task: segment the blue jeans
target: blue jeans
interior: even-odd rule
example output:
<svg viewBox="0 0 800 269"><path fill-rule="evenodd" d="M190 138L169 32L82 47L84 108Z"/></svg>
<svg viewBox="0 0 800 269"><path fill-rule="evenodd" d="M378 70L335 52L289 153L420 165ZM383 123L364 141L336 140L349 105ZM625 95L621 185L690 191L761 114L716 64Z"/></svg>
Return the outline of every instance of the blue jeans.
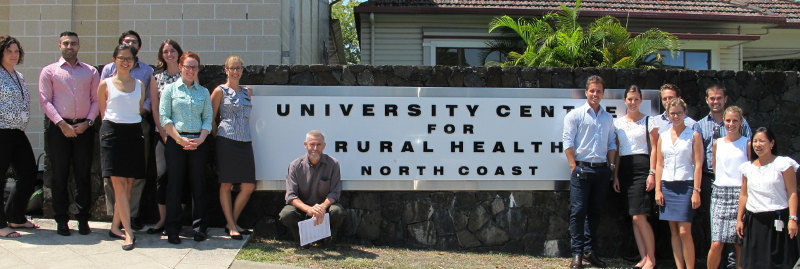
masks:
<svg viewBox="0 0 800 269"><path fill-rule="evenodd" d="M592 237L596 230L600 217L604 211L606 194L608 190L610 182L610 169L607 167L590 168L592 167L577 165L571 175L570 182L570 205L571 209L569 223L570 227L572 255L578 255L584 253L591 253L592 249Z"/></svg>

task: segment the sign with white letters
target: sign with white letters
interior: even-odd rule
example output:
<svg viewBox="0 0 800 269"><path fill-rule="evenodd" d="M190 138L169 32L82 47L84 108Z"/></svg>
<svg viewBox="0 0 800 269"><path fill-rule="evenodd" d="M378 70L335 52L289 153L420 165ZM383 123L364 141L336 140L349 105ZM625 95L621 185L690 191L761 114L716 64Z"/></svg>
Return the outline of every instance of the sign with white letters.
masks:
<svg viewBox="0 0 800 269"><path fill-rule="evenodd" d="M305 153L303 142L308 131L316 128L325 134L325 153L339 160L344 187L349 190L433 190L562 189L569 180L568 167L562 143L562 124L567 112L586 103L583 89L439 88L395 87L271 86L253 85L251 125L259 189L283 190L288 163ZM624 115L626 107L622 99L622 90L607 89L601 105L616 117ZM652 91L646 91L640 110L649 115L655 99Z"/></svg>

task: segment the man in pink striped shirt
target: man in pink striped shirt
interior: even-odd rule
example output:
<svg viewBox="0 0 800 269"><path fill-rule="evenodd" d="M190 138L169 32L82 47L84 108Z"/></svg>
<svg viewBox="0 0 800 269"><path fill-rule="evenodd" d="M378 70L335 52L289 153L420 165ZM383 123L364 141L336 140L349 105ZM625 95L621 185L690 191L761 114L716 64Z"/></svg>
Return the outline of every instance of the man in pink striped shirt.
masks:
<svg viewBox="0 0 800 269"><path fill-rule="evenodd" d="M99 113L97 90L100 80L98 71L91 65L78 61L77 56L80 47L78 35L73 32L62 32L60 36L58 46L63 56L58 61L43 68L39 79L40 105L49 120L45 123L46 150L52 175L52 204L57 224L57 233L64 236L70 235L68 224L69 216L68 179L71 166L77 188L77 192L74 198L80 212L76 215L79 233L85 235L91 232L88 222L91 206L91 188L90 173L95 134L94 130L90 129Z"/></svg>

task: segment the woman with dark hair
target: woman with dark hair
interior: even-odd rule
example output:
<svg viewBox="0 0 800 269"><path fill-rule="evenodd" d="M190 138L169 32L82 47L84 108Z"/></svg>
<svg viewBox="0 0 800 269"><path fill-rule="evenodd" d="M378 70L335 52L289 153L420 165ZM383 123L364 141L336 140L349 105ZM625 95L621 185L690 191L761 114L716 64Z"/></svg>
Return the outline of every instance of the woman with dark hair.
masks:
<svg viewBox="0 0 800 269"><path fill-rule="evenodd" d="M750 142L747 137L742 135L741 131L744 121L742 109L737 106L731 106L724 110L723 115L724 126L727 132L727 136L714 140L712 147L712 166L715 173L715 179L712 186L711 208L711 245L707 259L707 268L717 268L720 262L722 250L725 244L733 244L735 249L737 264L739 264L741 249L741 239L736 234L736 230L739 196L741 192L742 180L742 175L738 168L744 163L748 163L750 156Z"/></svg>
<svg viewBox="0 0 800 269"><path fill-rule="evenodd" d="M157 91L150 91L150 96L154 122L156 127L156 132L159 138L155 146L155 153L157 176L157 201L158 205L159 219L157 223L147 230L147 234L158 234L163 232L166 215L166 193L168 178L164 151L167 134L159 119L160 115L159 110L161 93L166 85L174 82L181 78L181 73L178 66L178 61L183 54L181 47L177 42L171 39L164 40L158 50L157 63L157 70L151 82L151 85L157 85ZM183 192L185 198L187 192Z"/></svg>
<svg viewBox="0 0 800 269"><path fill-rule="evenodd" d="M774 133L769 129L762 127L756 130L751 140L753 161L742 164L739 169L742 174L742 186L739 201L736 230L739 237L743 238L741 260L741 268L792 268L798 259L797 235L798 231L796 172L799 164L792 159L784 156L777 156L777 145Z"/></svg>
<svg viewBox="0 0 800 269"><path fill-rule="evenodd" d="M113 53L113 60L116 66L116 74L101 81L98 87L98 100L101 116L103 120L100 132L100 139L102 174L103 178L110 178L113 185L115 198L114 209L114 223L121 222L125 232L124 236L116 234L109 230L110 236L124 239L123 250L134 250L135 239L131 225L130 202L134 179L144 177L144 140L141 127L142 115L146 113L141 107L145 100L144 87L143 83L131 75L130 71L136 61L137 51L135 47L124 44L116 47Z"/></svg>
<svg viewBox="0 0 800 269"><path fill-rule="evenodd" d="M6 206L2 207L4 202L0 196L0 237L15 238L22 236L13 229L26 228L39 228L39 226L26 218L25 213L29 198L32 194L35 182L36 168L35 159L31 145L24 131L29 120L30 114L30 95L22 74L15 70L15 66L23 62L24 52L19 41L11 36L0 36L0 60L3 69L0 73L0 172L3 177L9 165L13 167L16 175L16 185L11 191Z"/></svg>
<svg viewBox="0 0 800 269"><path fill-rule="evenodd" d="M648 176L650 168L649 163L649 148L647 134L647 128L649 117L638 111L642 101L642 93L638 86L632 85L625 91L624 100L627 108L626 115L618 118L614 121L615 131L617 135L617 146L619 154L615 163L619 164L619 168L614 170L614 178L613 185L615 192L624 193L627 197L626 201L628 212L632 217L634 237L642 260L634 266L640 268L655 268L655 241L653 231L647 219L651 209L653 200L651 191L654 187L654 179Z"/></svg>
<svg viewBox="0 0 800 269"><path fill-rule="evenodd" d="M255 170L254 155L251 141L249 120L252 107L250 88L238 85L243 72L243 61L239 56L233 55L227 58L225 63L226 83L217 87L212 94L212 102L215 119L219 114L219 124L215 129L216 141L216 150L220 187L219 193L221 206L226 219L226 230L231 239L242 240L242 234L250 232L239 227L237 223L238 218L248 201L255 187ZM240 191L232 204L231 193L233 184L240 184Z"/></svg>
<svg viewBox="0 0 800 269"><path fill-rule="evenodd" d="M181 196L185 183L190 183L193 200L193 226L195 230L194 241L202 241L207 239L206 200L204 196L205 178L205 168L208 158L208 146L205 141L212 128L213 114L209 91L196 82L200 66L200 59L198 55L192 52L185 52L179 60L179 67L181 71L181 79L164 87L159 108L160 122L167 135L165 150L168 174L170 178L167 185L166 214L165 227L169 243L177 244L181 242L179 235L181 227Z"/></svg>
<svg viewBox="0 0 800 269"><path fill-rule="evenodd" d="M700 205L701 166L703 159L703 146L701 136L684 123L684 119L686 112L686 103L680 98L670 100L666 108L666 112L673 127L661 132L656 147L657 158L655 176L655 201L660 206L659 219L668 221L671 234L671 242L676 268L695 268L695 250L691 230L695 211Z"/></svg>

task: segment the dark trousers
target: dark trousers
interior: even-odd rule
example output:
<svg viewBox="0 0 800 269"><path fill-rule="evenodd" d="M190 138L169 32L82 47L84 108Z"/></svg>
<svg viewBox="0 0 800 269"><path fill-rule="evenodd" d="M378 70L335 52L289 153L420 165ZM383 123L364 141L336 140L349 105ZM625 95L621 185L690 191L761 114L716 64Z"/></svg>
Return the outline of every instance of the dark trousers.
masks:
<svg viewBox="0 0 800 269"><path fill-rule="evenodd" d="M75 217L80 221L87 221L91 215L91 183L90 176L95 135L94 130L90 128L73 138L66 137L57 125L48 120L45 131L48 141L47 155L52 173L52 205L57 223L69 221L68 209L70 204L69 197L68 180L71 167L77 190L74 200L77 205L79 212Z"/></svg>
<svg viewBox="0 0 800 269"><path fill-rule="evenodd" d="M604 211L606 194L609 188L610 168L606 167L591 168L587 166L577 165L571 175L570 182L570 205L571 209L569 223L571 238L571 247L573 255L592 252L592 238L596 231L600 217Z"/></svg>
<svg viewBox="0 0 800 269"><path fill-rule="evenodd" d="M192 207L193 211L193 227L199 231L205 233L207 229L207 223L206 210L207 206L206 195L204 195L205 179L205 172L209 151L206 141L195 150L185 150L170 137L168 137L165 150L165 155L167 163L167 170L170 178L167 185L166 212L165 228L168 235L178 235L181 229L181 195L187 183L191 187L191 191L194 203Z"/></svg>
<svg viewBox="0 0 800 269"><path fill-rule="evenodd" d="M715 175L712 173L703 173L701 184L701 191L700 193L701 203L692 222L692 235L695 246L696 259L700 261L705 261L710 248L711 238L710 212L711 196L713 187L712 186ZM725 259L724 254L722 259Z"/></svg>
<svg viewBox="0 0 800 269"><path fill-rule="evenodd" d="M3 178L10 164L15 172L16 185L11 191L7 202L3 208L4 199L0 198L0 229L7 227L8 222L16 224L23 224L27 222L25 215L27 207L28 201L33 191L36 181L36 175L37 169L35 159L30 142L25 134L22 130L14 129L0 129L0 171Z"/></svg>
<svg viewBox="0 0 800 269"><path fill-rule="evenodd" d="M304 212L291 205L285 205L279 214L279 219L281 223L289 229L295 239L299 242L299 233L298 222L304 220L311 218ZM330 217L331 233L331 238L335 240L338 231L346 215L345 209L339 204L335 203L328 208L328 212Z"/></svg>

